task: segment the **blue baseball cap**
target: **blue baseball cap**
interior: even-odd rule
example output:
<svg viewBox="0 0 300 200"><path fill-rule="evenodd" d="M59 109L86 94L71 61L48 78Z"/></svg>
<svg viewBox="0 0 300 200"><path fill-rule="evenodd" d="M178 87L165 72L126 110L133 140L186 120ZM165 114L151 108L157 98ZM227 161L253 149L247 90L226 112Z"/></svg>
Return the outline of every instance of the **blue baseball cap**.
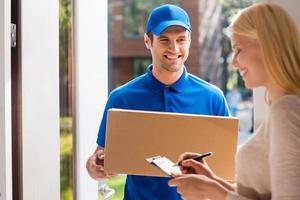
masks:
<svg viewBox="0 0 300 200"><path fill-rule="evenodd" d="M167 28L171 26L179 26L183 27L190 32L191 32L191 26L190 22L189 17L185 10L177 6L169 4L167 4L155 8L152 10L149 16L146 28L146 33L152 32L155 35L159 35Z"/></svg>

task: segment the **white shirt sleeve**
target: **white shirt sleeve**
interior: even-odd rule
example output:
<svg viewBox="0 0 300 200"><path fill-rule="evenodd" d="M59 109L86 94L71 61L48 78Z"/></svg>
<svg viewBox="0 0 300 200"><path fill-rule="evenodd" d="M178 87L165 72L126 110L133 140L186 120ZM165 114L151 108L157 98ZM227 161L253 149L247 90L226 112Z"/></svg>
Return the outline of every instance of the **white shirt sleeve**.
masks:
<svg viewBox="0 0 300 200"><path fill-rule="evenodd" d="M234 192L230 191L229 191L226 196L225 200L251 200L251 199L244 197Z"/></svg>
<svg viewBox="0 0 300 200"><path fill-rule="evenodd" d="M290 200L300 200L300 108L299 104L297 105L291 103L293 102L285 102L285 104L280 104L272 106L269 124L269 153L270 179L271 188L272 200L277 200L281 199Z"/></svg>

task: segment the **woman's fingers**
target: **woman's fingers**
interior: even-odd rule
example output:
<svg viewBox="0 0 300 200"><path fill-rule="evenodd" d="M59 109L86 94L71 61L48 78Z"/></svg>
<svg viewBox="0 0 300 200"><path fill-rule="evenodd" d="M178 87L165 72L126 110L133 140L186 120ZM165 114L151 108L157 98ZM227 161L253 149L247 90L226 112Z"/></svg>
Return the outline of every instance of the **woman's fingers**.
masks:
<svg viewBox="0 0 300 200"><path fill-rule="evenodd" d="M187 152L182 154L179 156L178 162L182 162L184 160L198 156L200 155L198 153L188 152Z"/></svg>
<svg viewBox="0 0 300 200"><path fill-rule="evenodd" d="M213 178L214 174L204 160L204 163L200 162L190 159L187 160L185 160L182 162L182 166L183 166L188 169L191 168L193 169L196 174L202 174L208 177Z"/></svg>
<svg viewBox="0 0 300 200"><path fill-rule="evenodd" d="M168 181L168 185L172 187L177 187L182 181L184 176L185 177L184 175L183 175L178 175L180 176L175 176L175 177Z"/></svg>

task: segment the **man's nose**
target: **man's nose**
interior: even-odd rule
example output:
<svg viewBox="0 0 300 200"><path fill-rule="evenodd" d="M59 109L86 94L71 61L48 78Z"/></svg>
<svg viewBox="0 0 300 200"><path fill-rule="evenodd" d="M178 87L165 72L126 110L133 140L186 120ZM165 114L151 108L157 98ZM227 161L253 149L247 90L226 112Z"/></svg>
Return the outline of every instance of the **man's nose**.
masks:
<svg viewBox="0 0 300 200"><path fill-rule="evenodd" d="M178 46L177 42L171 42L170 45L170 47L169 47L172 52L177 52L179 49L179 44Z"/></svg>

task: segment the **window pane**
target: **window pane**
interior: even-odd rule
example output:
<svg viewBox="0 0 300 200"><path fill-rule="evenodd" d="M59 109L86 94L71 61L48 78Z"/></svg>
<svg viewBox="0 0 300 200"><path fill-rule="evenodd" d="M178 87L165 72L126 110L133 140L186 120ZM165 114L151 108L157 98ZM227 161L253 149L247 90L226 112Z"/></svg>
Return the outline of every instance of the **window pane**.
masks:
<svg viewBox="0 0 300 200"><path fill-rule="evenodd" d="M60 92L60 178L61 196L61 200L73 200L73 183L72 185L73 178L72 165L73 145L72 147L73 139L72 112L72 36L72 23L71 19L72 11L72 4L71 0L59 0L59 52Z"/></svg>
<svg viewBox="0 0 300 200"><path fill-rule="evenodd" d="M179 4L180 0L159 0L153 1L155 0L146 1L126 0L123 7L124 21L124 36L127 38L138 38L143 37L146 23L149 12L150 11L155 7L159 5L167 3L170 4Z"/></svg>

